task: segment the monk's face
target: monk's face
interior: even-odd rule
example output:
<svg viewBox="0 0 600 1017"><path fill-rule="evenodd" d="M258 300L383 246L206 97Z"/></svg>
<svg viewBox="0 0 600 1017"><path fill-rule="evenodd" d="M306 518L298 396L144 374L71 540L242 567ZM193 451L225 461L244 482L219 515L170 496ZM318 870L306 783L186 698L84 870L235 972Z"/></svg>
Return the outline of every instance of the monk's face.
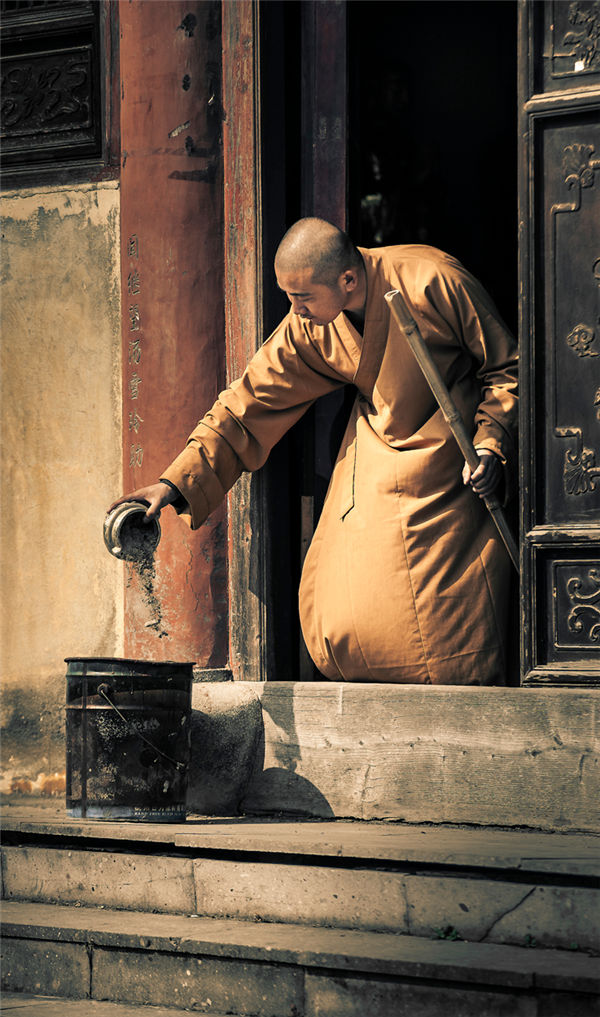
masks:
<svg viewBox="0 0 600 1017"><path fill-rule="evenodd" d="M349 308L356 285L355 278L357 274L353 269L342 273L334 287L314 280L312 268L291 271L275 270L279 288L285 292L291 304L291 309L293 313L318 325L330 324L342 311Z"/></svg>

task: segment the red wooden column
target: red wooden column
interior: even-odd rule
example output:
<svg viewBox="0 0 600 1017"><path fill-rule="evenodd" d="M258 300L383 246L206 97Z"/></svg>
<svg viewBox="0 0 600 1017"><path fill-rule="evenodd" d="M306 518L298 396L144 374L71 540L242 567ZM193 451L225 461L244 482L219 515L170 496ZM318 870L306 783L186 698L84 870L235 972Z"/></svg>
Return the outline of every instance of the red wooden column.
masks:
<svg viewBox="0 0 600 1017"><path fill-rule="evenodd" d="M225 256L227 374L230 381L240 375L264 338L262 311L262 224L259 45L259 5L251 0L224 0L222 7L223 29L223 105ZM266 518L262 478L259 474L243 474L229 495L229 578L231 623L230 652L231 669L235 680L263 680L267 677L268 615L268 582Z"/></svg>
<svg viewBox="0 0 600 1017"><path fill-rule="evenodd" d="M130 0L120 3L121 140L122 162L121 189L124 491L154 482L183 446L190 431L224 385L223 234L220 77L221 59L220 3L216 0L183 3L178 0ZM155 574L129 575L125 598L125 651L128 655L160 659L193 659L202 667L224 667L227 662L228 621L226 509L213 514L207 525L193 534L169 507L161 516L162 539L156 555Z"/></svg>

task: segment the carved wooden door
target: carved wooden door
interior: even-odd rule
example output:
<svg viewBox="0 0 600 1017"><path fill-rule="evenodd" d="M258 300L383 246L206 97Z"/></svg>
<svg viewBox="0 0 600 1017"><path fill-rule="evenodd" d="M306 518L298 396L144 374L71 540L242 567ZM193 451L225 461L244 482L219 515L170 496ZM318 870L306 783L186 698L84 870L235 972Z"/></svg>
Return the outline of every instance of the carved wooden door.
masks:
<svg viewBox="0 0 600 1017"><path fill-rule="evenodd" d="M521 261L522 415L521 419L523 684L530 685L600 685L600 4L599 0L565 3L552 0L540 4L522 0L520 10L521 64Z"/></svg>

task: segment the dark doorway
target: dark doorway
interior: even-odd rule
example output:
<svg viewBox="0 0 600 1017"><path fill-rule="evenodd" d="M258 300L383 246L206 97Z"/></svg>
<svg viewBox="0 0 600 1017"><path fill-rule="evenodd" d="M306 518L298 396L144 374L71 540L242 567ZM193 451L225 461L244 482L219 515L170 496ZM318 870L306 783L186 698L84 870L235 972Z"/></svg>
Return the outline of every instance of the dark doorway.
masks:
<svg viewBox="0 0 600 1017"><path fill-rule="evenodd" d="M348 82L338 83L348 93L348 177L340 171L340 187L348 192L348 230L360 246L412 243L432 244L456 256L486 286L512 330L517 326L517 4L512 0L463 2L351 0L347 4L346 38L339 43L348 47ZM269 523L267 558L271 584L270 671L275 679L309 678L300 647L301 639L297 617L297 592L306 533L305 505L309 500L316 526L344 424L339 399L328 408L325 400L316 417L313 410L276 447L263 474ZM298 0L270 1L261 6L264 263L265 324L272 329L288 308L275 286L271 258L284 231L301 213L303 151L313 140L301 134L301 68L312 56L301 49L301 5ZM351 391L344 412L349 413Z"/></svg>
<svg viewBox="0 0 600 1017"><path fill-rule="evenodd" d="M431 244L457 257L489 289L508 325L515 331L517 317L517 5L509 0L478 2L387 2L354 0L347 5L350 73L349 232L363 246L411 243Z"/></svg>

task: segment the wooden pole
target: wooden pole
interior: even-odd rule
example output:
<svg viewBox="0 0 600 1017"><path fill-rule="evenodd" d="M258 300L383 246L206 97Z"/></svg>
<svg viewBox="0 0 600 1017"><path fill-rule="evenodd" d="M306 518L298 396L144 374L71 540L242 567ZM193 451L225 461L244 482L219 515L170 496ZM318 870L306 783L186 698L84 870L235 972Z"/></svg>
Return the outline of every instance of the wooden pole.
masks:
<svg viewBox="0 0 600 1017"><path fill-rule="evenodd" d="M482 461L475 449L461 417L444 383L436 365L421 335L416 322L410 313L402 295L397 289L384 294L393 315L403 332L452 432L467 463L473 473ZM507 550L515 569L519 572L518 549L499 502L494 494L483 498Z"/></svg>

